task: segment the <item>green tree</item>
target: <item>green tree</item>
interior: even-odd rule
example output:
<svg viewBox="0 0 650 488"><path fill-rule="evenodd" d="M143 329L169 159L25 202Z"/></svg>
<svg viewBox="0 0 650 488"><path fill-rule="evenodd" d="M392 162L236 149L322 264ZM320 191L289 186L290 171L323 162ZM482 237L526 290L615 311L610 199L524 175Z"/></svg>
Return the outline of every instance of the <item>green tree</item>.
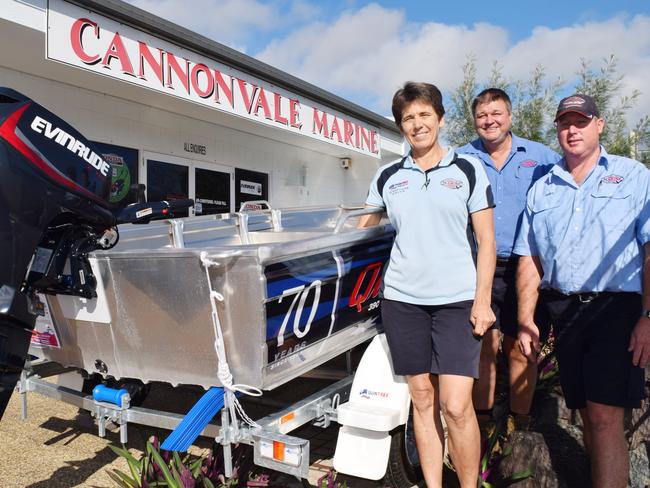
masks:
<svg viewBox="0 0 650 488"><path fill-rule="evenodd" d="M474 98L479 92L488 87L501 88L509 94L513 105L513 131L523 137L544 142L549 137L551 125L550 115L557 105L556 95L561 85L560 79L547 84L544 66L536 66L528 80L510 81L503 76L503 68L497 62L493 63L490 75L485 84L479 85L477 78L476 59L473 55L468 57L466 62L463 66L463 82L451 95L451 105L446 115L447 131L447 138L452 145L460 146L476 138L471 105Z"/></svg>
<svg viewBox="0 0 650 488"><path fill-rule="evenodd" d="M557 94L562 84L560 79L546 83L544 66L538 65L531 74L529 79L522 82L516 82L510 95L513 105L513 132L522 137L552 145L555 140L555 132L552 125L553 115L557 106Z"/></svg>
<svg viewBox="0 0 650 488"><path fill-rule="evenodd" d="M606 123L601 140L608 152L635 158L650 165L650 116L646 115L630 130L626 119L630 109L638 102L641 93L637 90L626 96L618 96L623 87L624 76L618 72L616 57L604 58L601 68L594 71L583 58L575 86L565 85L560 79L548 81L545 75L545 68L539 64L527 79L510 81L503 76L503 69L495 62L486 84L480 84L477 79L476 56L469 56L463 67L463 80L460 86L451 93L451 105L447 112L447 138L452 145L458 146L476 138L471 110L472 99L484 88L493 87L504 89L511 97L513 108L513 132L522 137L541 142L558 149L553 119L561 91L583 93L593 97Z"/></svg>
<svg viewBox="0 0 650 488"><path fill-rule="evenodd" d="M445 115L447 140L454 146L460 146L475 138L474 126L471 108L471 104L473 99L479 91L476 79L477 72L476 67L476 56L470 55L463 67L463 81L460 86L453 91L451 95L451 105Z"/></svg>
<svg viewBox="0 0 650 488"><path fill-rule="evenodd" d="M650 156L647 151L650 141L650 119L647 114L639 120L634 129L630 130L626 120L627 113L638 101L641 94L638 90L634 90L630 95L617 97L623 85L624 75L618 73L616 59L613 55L603 60L603 66L597 71L592 70L585 60L581 60L581 67L578 73L579 81L576 87L575 92L588 94L592 97L601 111L601 115L605 120L605 127L600 140L609 153L624 155L649 162Z"/></svg>

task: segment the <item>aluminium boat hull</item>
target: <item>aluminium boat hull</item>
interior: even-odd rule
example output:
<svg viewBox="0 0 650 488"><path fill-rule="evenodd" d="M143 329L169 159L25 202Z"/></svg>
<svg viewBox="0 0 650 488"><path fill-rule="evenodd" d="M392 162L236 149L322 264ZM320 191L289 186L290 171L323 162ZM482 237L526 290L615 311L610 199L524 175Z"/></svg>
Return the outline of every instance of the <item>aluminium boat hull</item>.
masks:
<svg viewBox="0 0 650 488"><path fill-rule="evenodd" d="M54 345L34 338L31 353L66 366L112 377L197 385L207 388L220 385L207 277L200 258L203 251L215 264L208 269L212 288L224 297L218 306L227 359L235 382L269 390L302 374L374 336L380 331L379 296L382 273L392 246L394 231L388 223L365 229L356 229L357 214L339 207L266 211L194 217L136 225L120 225L120 242L111 250L91 253L89 259L98 282L97 298L89 300L66 295L46 296L55 337Z"/></svg>

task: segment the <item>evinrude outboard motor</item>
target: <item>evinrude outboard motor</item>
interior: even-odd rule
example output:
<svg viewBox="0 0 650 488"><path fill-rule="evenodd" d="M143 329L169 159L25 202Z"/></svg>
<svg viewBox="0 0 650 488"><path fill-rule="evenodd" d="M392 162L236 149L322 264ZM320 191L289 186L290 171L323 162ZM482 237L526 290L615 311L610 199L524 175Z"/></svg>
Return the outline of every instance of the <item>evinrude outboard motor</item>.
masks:
<svg viewBox="0 0 650 488"><path fill-rule="evenodd" d="M0 419L4 411L24 365L37 313L42 313L44 306L37 298L36 292L74 295L87 298L95 297L96 281L87 258L88 252L112 247L118 239L116 223L146 221L157 216L170 217L170 204L166 202L137 204L128 207L117 220L108 208L112 172L111 167L81 134L61 119L24 95L7 88L0 88ZM191 205L191 201L184 201L186 207Z"/></svg>

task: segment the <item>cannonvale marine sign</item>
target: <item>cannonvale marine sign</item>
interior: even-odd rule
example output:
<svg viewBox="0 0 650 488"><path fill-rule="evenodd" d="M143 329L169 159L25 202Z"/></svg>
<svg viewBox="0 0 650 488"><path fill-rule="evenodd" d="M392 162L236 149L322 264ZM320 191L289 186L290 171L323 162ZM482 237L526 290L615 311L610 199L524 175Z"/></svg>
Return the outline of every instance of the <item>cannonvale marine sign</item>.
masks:
<svg viewBox="0 0 650 488"><path fill-rule="evenodd" d="M194 102L205 106L336 145L377 158L381 155L377 129L350 117L204 56L93 12L61 0L48 0L47 58Z"/></svg>

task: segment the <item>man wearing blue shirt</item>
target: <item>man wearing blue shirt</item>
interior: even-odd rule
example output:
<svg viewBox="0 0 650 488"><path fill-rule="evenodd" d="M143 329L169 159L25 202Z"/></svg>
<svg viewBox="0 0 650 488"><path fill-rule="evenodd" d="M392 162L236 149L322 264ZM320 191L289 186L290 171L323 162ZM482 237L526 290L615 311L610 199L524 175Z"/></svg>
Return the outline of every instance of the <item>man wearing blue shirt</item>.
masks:
<svg viewBox="0 0 650 488"><path fill-rule="evenodd" d="M494 212L497 262L492 291L492 307L497 319L492 329L484 336L480 359L479 376L473 391L473 402L484 434L489 434L494 425L492 419L496 382L496 364L500 341L499 329L503 334L503 351L509 362L510 412L508 419L508 430L528 428L529 414L537 378L536 361L528 361L517 345L517 307L515 282L517 263L517 257L512 254L516 234L519 229L528 191L534 182L545 174L561 158L558 154L543 144L518 137L511 132L512 120L510 99L506 92L497 88L488 88L477 95L472 104L472 111L478 139L460 148L457 152L472 155L482 162L491 185L496 205ZM543 329L543 336L548 334L548 321L540 316L538 321Z"/></svg>
<svg viewBox="0 0 650 488"><path fill-rule="evenodd" d="M591 461L593 487L626 487L629 473L629 457L624 434L624 409L639 407L643 394L644 370L650 361L650 171L637 161L608 154L598 141L605 125L593 100L585 95L575 94L560 101L556 116L558 139L565 157L536 183L528 194L526 211L514 250L519 256L517 283L519 306L519 341L523 353L530 357L539 347L539 332L533 315L539 294L544 295L556 332L556 349L562 387L568 408L580 410L584 428L584 443Z"/></svg>

